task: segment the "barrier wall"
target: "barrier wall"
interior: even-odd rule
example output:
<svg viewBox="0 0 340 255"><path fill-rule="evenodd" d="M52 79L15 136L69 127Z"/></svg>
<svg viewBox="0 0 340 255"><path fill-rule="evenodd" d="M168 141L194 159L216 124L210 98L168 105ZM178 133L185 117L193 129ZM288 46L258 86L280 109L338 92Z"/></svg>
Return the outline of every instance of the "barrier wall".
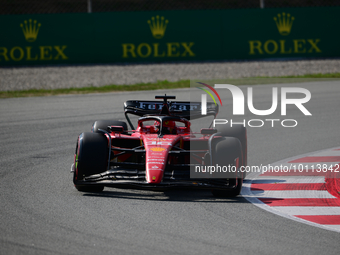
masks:
<svg viewBox="0 0 340 255"><path fill-rule="evenodd" d="M340 34L338 30L340 23L340 7L320 7L316 8L301 8L229 10L183 11L127 12L64 14L10 15L0 15L0 66L25 65L111 63L163 62L182 61L211 60L255 59L268 58L307 58L340 57Z"/></svg>

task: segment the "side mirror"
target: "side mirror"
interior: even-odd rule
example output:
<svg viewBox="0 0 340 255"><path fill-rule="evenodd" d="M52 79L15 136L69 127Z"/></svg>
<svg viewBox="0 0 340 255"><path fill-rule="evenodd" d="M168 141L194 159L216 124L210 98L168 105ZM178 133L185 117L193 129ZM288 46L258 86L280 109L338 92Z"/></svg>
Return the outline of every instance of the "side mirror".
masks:
<svg viewBox="0 0 340 255"><path fill-rule="evenodd" d="M124 130L123 126L110 126L106 127L112 132L123 133L124 131Z"/></svg>
<svg viewBox="0 0 340 255"><path fill-rule="evenodd" d="M204 135L210 135L214 134L218 132L217 129L213 129L203 128L201 130L201 134Z"/></svg>

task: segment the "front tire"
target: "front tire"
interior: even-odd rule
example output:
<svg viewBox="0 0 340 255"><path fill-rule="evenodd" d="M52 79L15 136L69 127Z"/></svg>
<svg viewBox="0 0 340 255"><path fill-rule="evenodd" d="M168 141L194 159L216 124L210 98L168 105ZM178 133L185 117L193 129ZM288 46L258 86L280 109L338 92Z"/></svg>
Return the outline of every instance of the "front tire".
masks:
<svg viewBox="0 0 340 255"><path fill-rule="evenodd" d="M247 166L247 133L246 128L242 125L235 125L231 127L226 125L217 125L216 127L219 133L220 131L221 133L221 135L225 137L234 137L238 139L241 142L242 148L243 159L241 164L243 165L241 166ZM245 174L244 177L245 179Z"/></svg>
<svg viewBox="0 0 340 255"><path fill-rule="evenodd" d="M241 191L243 182L243 175L239 170L240 164L237 166L235 164L235 162L242 162L243 158L242 157L242 147L241 143L238 138L232 137L226 137L217 143L213 152L213 159L214 165L225 166L231 165L239 168L235 174L235 178L231 178L227 180L231 186L235 186L233 190L213 189L212 194L216 197L235 197L239 195Z"/></svg>
<svg viewBox="0 0 340 255"><path fill-rule="evenodd" d="M75 184L79 181L84 179L85 177L104 172L107 170L108 156L108 143L107 139L105 135L98 133L94 133L86 132L79 135L76 150L74 166L75 166L74 175L74 182L75 186L78 191L91 192L98 192L103 191L104 187L103 185L83 185Z"/></svg>

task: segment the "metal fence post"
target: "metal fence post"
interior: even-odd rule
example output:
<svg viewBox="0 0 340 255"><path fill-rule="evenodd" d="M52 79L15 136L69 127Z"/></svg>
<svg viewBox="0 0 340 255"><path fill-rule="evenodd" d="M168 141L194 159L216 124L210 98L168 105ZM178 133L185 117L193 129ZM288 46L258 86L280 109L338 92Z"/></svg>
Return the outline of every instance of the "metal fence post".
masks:
<svg viewBox="0 0 340 255"><path fill-rule="evenodd" d="M265 5L265 0L260 0L260 8L263 9Z"/></svg>
<svg viewBox="0 0 340 255"><path fill-rule="evenodd" d="M92 13L92 0L87 0L87 5L88 13Z"/></svg>

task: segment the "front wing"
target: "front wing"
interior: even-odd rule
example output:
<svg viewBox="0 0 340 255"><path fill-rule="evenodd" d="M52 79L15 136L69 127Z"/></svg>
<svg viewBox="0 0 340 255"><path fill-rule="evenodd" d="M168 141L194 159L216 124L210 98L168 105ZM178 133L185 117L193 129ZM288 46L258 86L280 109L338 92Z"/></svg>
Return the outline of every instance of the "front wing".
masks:
<svg viewBox="0 0 340 255"><path fill-rule="evenodd" d="M163 181L157 184L145 182L145 171L131 170L110 170L103 173L93 175L86 177L82 180L75 181L75 185L102 185L107 187L124 188L128 188L148 190L165 190L177 188L207 189L212 190L210 189L231 190L236 188L237 182L233 182L230 184L228 179L191 179L189 173L183 175L179 178L173 178L174 171L171 173L165 172Z"/></svg>

